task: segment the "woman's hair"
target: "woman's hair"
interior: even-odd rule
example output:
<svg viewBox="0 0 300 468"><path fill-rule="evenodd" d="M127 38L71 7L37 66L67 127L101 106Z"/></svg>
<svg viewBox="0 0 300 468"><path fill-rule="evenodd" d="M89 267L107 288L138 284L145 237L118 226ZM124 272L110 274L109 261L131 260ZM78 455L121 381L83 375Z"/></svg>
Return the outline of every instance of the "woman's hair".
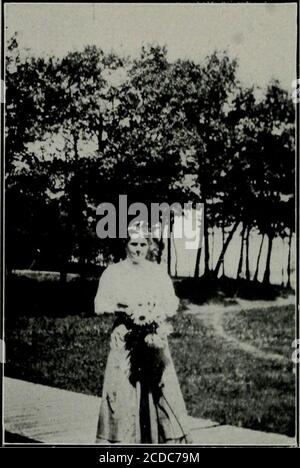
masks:
<svg viewBox="0 0 300 468"><path fill-rule="evenodd" d="M151 238L151 234L148 228L148 224L145 222L141 221L137 221L137 222L130 224L129 225L127 229L127 242L131 239L135 237L142 237L148 240Z"/></svg>

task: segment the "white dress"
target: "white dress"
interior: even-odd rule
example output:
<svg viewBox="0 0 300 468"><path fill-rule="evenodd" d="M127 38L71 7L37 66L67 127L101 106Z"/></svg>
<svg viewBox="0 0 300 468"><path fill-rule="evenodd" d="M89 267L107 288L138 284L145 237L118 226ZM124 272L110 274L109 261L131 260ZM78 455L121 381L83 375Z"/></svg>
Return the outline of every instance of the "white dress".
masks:
<svg viewBox="0 0 300 468"><path fill-rule="evenodd" d="M185 405L170 353L167 340L163 351L167 362L161 378L161 394L157 402L151 391L143 391L143 382L137 382L134 386L129 379L129 361L124 339L119 335L118 340L112 339L105 372L96 443L112 442L128 444L151 443L185 443L189 441L188 437L189 431L187 414ZM129 259L108 266L101 276L97 293L95 299L95 312L99 315L106 312L113 313L120 309L120 304L124 304L134 309L147 302L156 303L156 311L161 312L162 316L172 317L176 312L178 307L178 299L175 294L172 282L170 278L160 265L145 260L141 264L135 265Z"/></svg>

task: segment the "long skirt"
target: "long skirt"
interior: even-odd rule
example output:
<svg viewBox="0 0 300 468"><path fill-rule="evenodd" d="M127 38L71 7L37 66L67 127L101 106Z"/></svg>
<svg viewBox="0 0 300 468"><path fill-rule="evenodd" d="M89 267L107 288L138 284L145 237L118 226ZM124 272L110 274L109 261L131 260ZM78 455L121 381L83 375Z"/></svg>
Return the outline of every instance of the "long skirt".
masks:
<svg viewBox="0 0 300 468"><path fill-rule="evenodd" d="M164 350L167 363L162 376L159 398L153 396L152 391L142 382L138 381L133 386L129 379L129 363L128 352L123 345L116 348L111 348L109 353L105 372L101 404L97 430L96 443L101 444L113 443L126 444L166 444L191 443L187 412L167 341Z"/></svg>

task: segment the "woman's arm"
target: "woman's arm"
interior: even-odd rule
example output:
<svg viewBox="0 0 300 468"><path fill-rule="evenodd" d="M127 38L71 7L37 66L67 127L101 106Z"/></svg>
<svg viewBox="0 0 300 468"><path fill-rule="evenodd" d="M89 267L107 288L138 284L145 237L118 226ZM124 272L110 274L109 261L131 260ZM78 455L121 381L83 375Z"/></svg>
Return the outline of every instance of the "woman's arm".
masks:
<svg viewBox="0 0 300 468"><path fill-rule="evenodd" d="M160 267L159 283L160 297L160 306L167 317L171 317L175 315L177 311L179 304L179 300L175 293L173 283L169 275Z"/></svg>
<svg viewBox="0 0 300 468"><path fill-rule="evenodd" d="M100 315L106 313L113 313L117 307L115 295L115 279L110 267L107 267L102 274L99 281L97 292L94 301L95 314Z"/></svg>

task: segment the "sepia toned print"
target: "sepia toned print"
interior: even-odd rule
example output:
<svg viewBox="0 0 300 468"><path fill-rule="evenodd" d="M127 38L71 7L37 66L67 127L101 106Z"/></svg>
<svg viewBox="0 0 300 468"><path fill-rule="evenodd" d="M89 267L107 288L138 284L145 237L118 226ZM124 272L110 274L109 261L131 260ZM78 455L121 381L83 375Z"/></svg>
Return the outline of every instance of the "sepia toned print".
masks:
<svg viewBox="0 0 300 468"><path fill-rule="evenodd" d="M3 272L3 405L4 445L91 445L101 451L100 445L179 445L188 449L197 446L297 446L298 430L297 397L299 353L297 302L298 271L296 214L297 210L297 109L300 86L297 74L297 3L125 3L4 3L4 71L0 96L4 107L3 138L4 241Z"/></svg>

